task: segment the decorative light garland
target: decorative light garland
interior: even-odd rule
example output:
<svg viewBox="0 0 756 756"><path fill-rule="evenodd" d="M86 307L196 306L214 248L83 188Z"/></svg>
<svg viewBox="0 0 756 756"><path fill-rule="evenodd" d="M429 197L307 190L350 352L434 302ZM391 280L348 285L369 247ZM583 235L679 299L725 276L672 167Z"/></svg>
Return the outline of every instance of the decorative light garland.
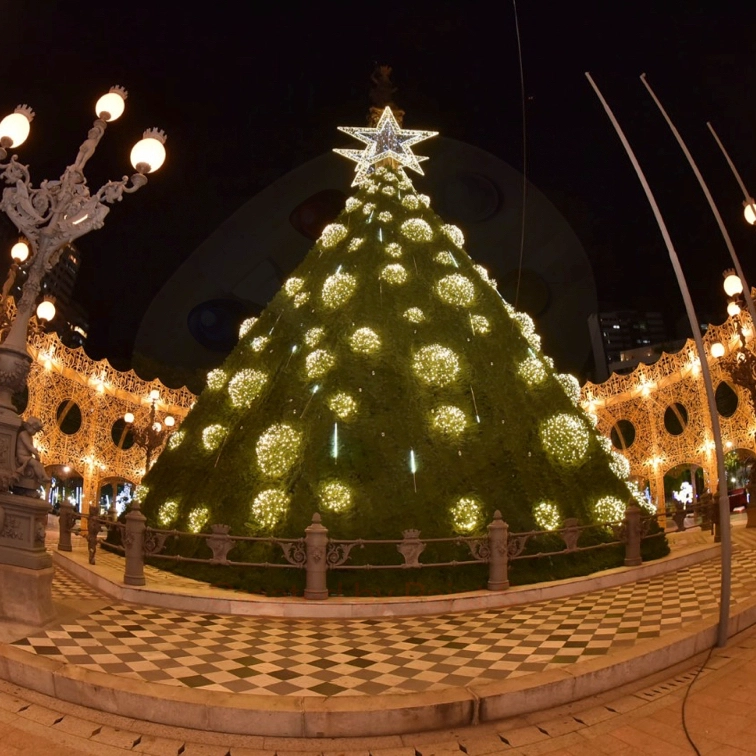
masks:
<svg viewBox="0 0 756 756"><path fill-rule="evenodd" d="M363 213L367 216L369 216L375 211L376 207L375 203L370 202L365 204L363 208Z"/></svg>
<svg viewBox="0 0 756 756"><path fill-rule="evenodd" d="M270 530L275 526L287 510L290 502L290 496L283 491L275 489L267 489L259 493L255 498L250 506L250 516L253 521L251 524L263 530Z"/></svg>
<svg viewBox="0 0 756 756"><path fill-rule="evenodd" d="M619 478L624 481L629 477L631 470L630 462L625 456L614 450L610 452L610 458L609 466L613 473Z"/></svg>
<svg viewBox="0 0 756 756"><path fill-rule="evenodd" d="M534 517L538 526L544 530L552 531L558 529L561 523L561 517L557 506L552 502L544 501L535 505L533 509Z"/></svg>
<svg viewBox="0 0 756 756"><path fill-rule="evenodd" d="M318 493L320 504L322 508L335 513L340 513L349 509L352 504L352 493L350 487L339 481L328 481L323 483L319 486Z"/></svg>
<svg viewBox="0 0 756 756"><path fill-rule="evenodd" d="M555 377L562 387L570 400L575 406L579 406L581 391L580 383L576 377L570 374L557 374Z"/></svg>
<svg viewBox="0 0 756 756"><path fill-rule="evenodd" d="M296 294L301 290L305 283L304 279L297 277L290 277L284 284L283 288L285 292L288 296L292 297Z"/></svg>
<svg viewBox="0 0 756 756"><path fill-rule="evenodd" d="M178 502L170 499L162 504L158 511L157 520L160 527L165 528L169 527L176 519L178 515Z"/></svg>
<svg viewBox="0 0 756 756"><path fill-rule="evenodd" d="M268 381L268 374L262 371L250 368L246 368L239 371L228 383L228 391L231 402L234 407L241 408L247 408L251 406L254 400L258 398Z"/></svg>
<svg viewBox="0 0 756 756"><path fill-rule="evenodd" d="M422 348L413 355L412 368L417 377L429 385L446 386L454 382L460 374L460 366L458 356L450 349L436 343Z"/></svg>
<svg viewBox="0 0 756 756"><path fill-rule="evenodd" d="M210 512L207 506L201 506L193 509L189 512L187 520L187 527L190 532L199 533L206 525L210 516Z"/></svg>
<svg viewBox="0 0 756 756"><path fill-rule="evenodd" d="M142 484L138 484L135 488L133 493L132 500L138 502L136 503L142 504L148 494L150 489L146 486Z"/></svg>
<svg viewBox="0 0 756 756"><path fill-rule="evenodd" d="M347 420L352 418L357 412L357 404L351 395L344 392L337 392L328 398L327 403L330 410L341 420Z"/></svg>
<svg viewBox="0 0 756 756"><path fill-rule="evenodd" d="M465 241L463 232L455 225L447 224L442 225L442 229L445 234L452 242L456 246L461 249L463 248ZM422 202L422 195L421 200Z"/></svg>
<svg viewBox="0 0 756 756"><path fill-rule="evenodd" d="M454 273L444 277L436 282L435 289L437 296L446 303L458 307L469 307L475 302L476 292L474 284L466 277L458 273Z"/></svg>
<svg viewBox="0 0 756 756"><path fill-rule="evenodd" d="M470 320L473 333L477 335L487 335L490 333L491 329L490 321L484 315L471 315Z"/></svg>
<svg viewBox="0 0 756 756"><path fill-rule="evenodd" d="M279 478L286 474L296 464L302 442L302 433L287 424L281 423L270 426L259 438L256 445L256 452L258 467L265 475L274 478Z"/></svg>
<svg viewBox="0 0 756 756"><path fill-rule="evenodd" d="M328 277L324 282L321 293L321 299L324 305L330 309L335 309L345 304L353 296L357 283L357 279L352 275L348 273L337 272Z"/></svg>
<svg viewBox="0 0 756 756"><path fill-rule="evenodd" d="M227 379L227 373L223 369L217 368L208 372L206 379L207 388L212 391L216 391L223 388Z"/></svg>
<svg viewBox="0 0 756 756"><path fill-rule="evenodd" d="M324 249L331 249L337 246L348 234L348 230L343 224L333 223L328 225L324 228L319 241L321 245Z"/></svg>
<svg viewBox="0 0 756 756"><path fill-rule="evenodd" d="M423 311L419 308L415 307L411 307L404 311L403 317L410 322L416 324L422 323L425 319L425 315Z"/></svg>
<svg viewBox="0 0 756 756"><path fill-rule="evenodd" d="M526 313L522 312L518 312L512 309L512 317L519 325L522 333L531 347L537 351L541 349L541 340L535 329L535 325L531 317Z"/></svg>
<svg viewBox="0 0 756 756"><path fill-rule="evenodd" d="M458 407L451 405L443 405L432 410L432 426L435 431L452 438L457 438L463 433L468 424L467 418L464 412Z"/></svg>
<svg viewBox="0 0 756 756"><path fill-rule="evenodd" d="M433 238L433 232L429 224L424 220L420 218L412 218L403 222L400 227L400 230L403 235L414 242L430 242Z"/></svg>
<svg viewBox="0 0 756 756"><path fill-rule="evenodd" d="M459 532L468 533L473 531L480 527L482 518L482 504L477 498L470 496L464 496L459 498L456 502L450 509L453 528Z"/></svg>
<svg viewBox="0 0 756 756"><path fill-rule="evenodd" d="M321 341L325 334L325 329L321 327L313 327L308 330L305 334L304 338L306 345L310 347L314 347Z"/></svg>
<svg viewBox="0 0 756 756"><path fill-rule="evenodd" d="M395 187L390 185L386 185L381 188L381 191L384 195L389 196L394 196L396 193L396 189Z"/></svg>
<svg viewBox="0 0 756 756"><path fill-rule="evenodd" d="M349 343L352 351L362 354L372 354L378 351L381 347L381 339L375 331L367 327L362 327L353 332L349 339Z"/></svg>
<svg viewBox="0 0 756 756"><path fill-rule="evenodd" d="M559 464L570 467L580 465L585 459L589 446L590 434L578 416L564 413L552 416L540 424L540 436L544 450Z"/></svg>
<svg viewBox="0 0 756 756"><path fill-rule="evenodd" d="M447 251L439 251L434 257L434 261L442 265L453 267L458 267L456 261L451 252Z"/></svg>
<svg viewBox="0 0 756 756"><path fill-rule="evenodd" d="M362 206L363 202L355 197L349 197L346 201L345 206L346 212L350 213Z"/></svg>
<svg viewBox="0 0 756 756"><path fill-rule="evenodd" d="M387 254L392 257L397 258L402 257L402 247L397 243L393 242L386 245L384 249Z"/></svg>
<svg viewBox="0 0 756 756"><path fill-rule="evenodd" d="M493 288L496 289L497 287L497 282L495 279L491 278L486 268L478 264L474 264L473 267L479 274L482 279Z"/></svg>
<svg viewBox="0 0 756 756"><path fill-rule="evenodd" d="M296 309L297 309L304 305L308 301L310 296L309 292L300 292L295 295L294 300L294 305Z"/></svg>
<svg viewBox="0 0 756 756"><path fill-rule="evenodd" d="M594 518L599 522L618 522L623 520L625 516L625 502L614 496L604 496L596 501L593 507Z"/></svg>
<svg viewBox="0 0 756 756"><path fill-rule="evenodd" d="M226 437L228 431L224 426L217 424L213 424L206 427L202 432L202 441L204 448L208 451L213 451L217 449Z"/></svg>
<svg viewBox="0 0 756 756"><path fill-rule="evenodd" d="M348 245L348 251L353 252L359 249L364 243L365 239L361 237L356 237L351 239Z"/></svg>
<svg viewBox="0 0 756 756"><path fill-rule="evenodd" d="M538 357L531 356L522 361L518 367L518 376L528 385L532 387L543 383L549 375L542 361Z"/></svg>
<svg viewBox="0 0 756 756"><path fill-rule="evenodd" d="M381 211L378 215L378 220L383 223L390 223L393 219L393 214L389 211ZM393 189L393 187L385 187L388 188Z"/></svg>
<svg viewBox="0 0 756 756"><path fill-rule="evenodd" d="M408 275L406 268L402 265L398 263L393 263L383 267L380 274L380 278L390 284L395 285L399 285L403 284L407 281Z"/></svg>
<svg viewBox="0 0 756 756"><path fill-rule="evenodd" d="M250 348L255 352L261 352L266 346L270 340L268 336L258 336L253 339L250 344Z"/></svg>
<svg viewBox="0 0 756 756"><path fill-rule="evenodd" d="M331 370L334 366L336 362L335 356L329 351L322 349L318 349L307 355L305 362L305 368L308 379L313 379L321 377Z"/></svg>
<svg viewBox="0 0 756 756"><path fill-rule="evenodd" d="M420 203L416 195L411 194L407 194L402 198L401 202L404 207L409 210L413 211L419 209Z"/></svg>
<svg viewBox="0 0 756 756"><path fill-rule="evenodd" d="M172 451L179 447L186 435L186 430L180 429L171 434L168 440L167 444L167 448Z"/></svg>
<svg viewBox="0 0 756 756"><path fill-rule="evenodd" d="M250 317L252 318L245 319L241 324L239 328L239 338L242 338L248 334L256 323L258 318L254 317Z"/></svg>

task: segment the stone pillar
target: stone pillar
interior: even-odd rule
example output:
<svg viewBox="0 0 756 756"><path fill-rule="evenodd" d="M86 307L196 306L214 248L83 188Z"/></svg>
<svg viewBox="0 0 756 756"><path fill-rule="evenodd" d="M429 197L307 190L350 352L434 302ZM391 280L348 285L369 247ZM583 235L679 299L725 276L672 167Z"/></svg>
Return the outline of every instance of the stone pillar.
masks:
<svg viewBox="0 0 756 756"><path fill-rule="evenodd" d="M322 600L328 598L328 592L326 578L327 567L326 560L326 551L328 540L328 530L321 524L321 517L319 513L314 513L312 519L312 523L305 529L306 573L306 586L304 592L304 598L312 600Z"/></svg>
<svg viewBox="0 0 756 756"><path fill-rule="evenodd" d="M642 563L641 550L641 511L639 506L633 501L625 511L625 556L624 565L628 567L640 565Z"/></svg>
<svg viewBox="0 0 756 756"><path fill-rule="evenodd" d="M506 590L509 586L508 573L508 525L503 520L500 511L496 509L493 520L488 527L489 557L489 570L488 589L494 591Z"/></svg>
<svg viewBox="0 0 756 756"><path fill-rule="evenodd" d="M128 585L145 585L144 566L144 555L143 551L145 526L146 519L139 509L132 509L125 517L125 526L122 531L123 544L125 551L125 560L124 583Z"/></svg>
<svg viewBox="0 0 756 756"><path fill-rule="evenodd" d="M71 532L75 522L74 510L72 505L67 499L61 502L59 509L59 537L57 549L60 551L72 552Z"/></svg>
<svg viewBox="0 0 756 756"><path fill-rule="evenodd" d="M748 484L747 488L748 496L748 503L746 511L747 513L747 521L746 528L756 528L756 482Z"/></svg>

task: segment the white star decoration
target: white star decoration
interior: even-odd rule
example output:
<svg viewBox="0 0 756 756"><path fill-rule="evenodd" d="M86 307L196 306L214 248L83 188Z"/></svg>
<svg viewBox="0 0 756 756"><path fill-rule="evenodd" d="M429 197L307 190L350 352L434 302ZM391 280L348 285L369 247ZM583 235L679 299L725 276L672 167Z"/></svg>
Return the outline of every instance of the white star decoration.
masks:
<svg viewBox="0 0 756 756"><path fill-rule="evenodd" d="M357 163L356 175L352 186L362 184L376 165L389 158L402 166L423 174L419 164L428 157L415 156L410 147L439 133L434 131L401 129L390 108L386 106L375 128L363 127L339 127L339 130L352 136L367 145L364 150L348 149L334 149L335 152Z"/></svg>

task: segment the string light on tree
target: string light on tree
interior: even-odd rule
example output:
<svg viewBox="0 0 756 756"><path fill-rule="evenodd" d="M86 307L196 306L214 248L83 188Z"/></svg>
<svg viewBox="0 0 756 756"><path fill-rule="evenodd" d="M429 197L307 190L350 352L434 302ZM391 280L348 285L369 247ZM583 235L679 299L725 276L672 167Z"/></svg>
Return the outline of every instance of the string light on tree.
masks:
<svg viewBox="0 0 756 756"><path fill-rule="evenodd" d="M265 475L274 478L279 478L288 473L297 462L303 434L287 424L282 423L272 425L260 436L256 445L256 452L258 467Z"/></svg>
<svg viewBox="0 0 756 756"><path fill-rule="evenodd" d="M630 467L630 463L625 456L614 450L613 449L610 455L611 459L609 465L612 470L621 480L625 480L629 477L631 469Z"/></svg>
<svg viewBox="0 0 756 756"><path fill-rule="evenodd" d="M554 376L561 385L569 399L575 406L579 405L581 393L580 383L575 376L568 374L558 374Z"/></svg>
<svg viewBox="0 0 756 756"><path fill-rule="evenodd" d="M442 229L447 237L460 249L462 249L465 241L463 233L456 225L447 224L442 226Z"/></svg>
<svg viewBox="0 0 756 756"><path fill-rule="evenodd" d="M540 424L540 436L544 450L558 463L568 467L580 465L585 460L590 440L590 434L579 417L565 413L560 413L549 418Z"/></svg>
<svg viewBox="0 0 756 756"><path fill-rule="evenodd" d="M358 209L363 205L362 201L355 197L349 197L346 201L345 208L348 213L351 213Z"/></svg>
<svg viewBox="0 0 756 756"><path fill-rule="evenodd" d="M347 248L349 252L353 252L358 250L364 243L365 239L361 237L356 237L351 239L349 243Z"/></svg>
<svg viewBox="0 0 756 756"><path fill-rule="evenodd" d="M531 347L537 351L540 350L541 345L541 341L536 331L534 322L530 316L526 313L512 310L512 318L519 324L521 331Z"/></svg>
<svg viewBox="0 0 756 756"><path fill-rule="evenodd" d="M331 480L323 483L319 486L318 493L321 508L331 512L338 513L344 512L350 508L352 504L352 493L350 488L342 482Z"/></svg>
<svg viewBox="0 0 756 756"><path fill-rule="evenodd" d="M479 335L487 335L490 333L491 329L490 321L484 316L476 314L470 316L471 327L474 334Z"/></svg>
<svg viewBox="0 0 756 756"><path fill-rule="evenodd" d="M535 386L540 385L545 381L548 376L547 371L542 361L535 356L531 356L522 361L518 367L518 376L530 386Z"/></svg>
<svg viewBox="0 0 756 756"><path fill-rule="evenodd" d="M432 418L431 423L433 429L445 436L452 438L458 438L464 431L467 427L468 423L465 413L458 407L451 405L443 405L434 409L431 414Z"/></svg>
<svg viewBox="0 0 756 756"><path fill-rule="evenodd" d="M328 398L327 403L330 410L341 420L347 420L352 418L356 415L357 409L357 404L351 395L344 392L337 392Z"/></svg>
<svg viewBox="0 0 756 756"><path fill-rule="evenodd" d="M396 258L400 258L402 255L402 247L397 243L393 242L387 244L384 249L387 254L392 257Z"/></svg>
<svg viewBox="0 0 756 756"><path fill-rule="evenodd" d="M373 214L377 206L373 203L365 203L364 207L363 208L363 214L367 216L369 216Z"/></svg>
<svg viewBox="0 0 756 756"><path fill-rule="evenodd" d="M321 327L313 327L306 332L304 337L306 345L311 348L316 346L321 341L325 334L325 329Z"/></svg>
<svg viewBox="0 0 756 756"><path fill-rule="evenodd" d="M544 530L552 531L559 528L561 521L561 517L557 506L552 502L544 501L535 505L533 510L535 519L538 525Z"/></svg>
<svg viewBox="0 0 756 756"><path fill-rule="evenodd" d="M296 294L294 298L294 305L295 309L302 307L309 299L309 292L303 291Z"/></svg>
<svg viewBox="0 0 756 756"><path fill-rule="evenodd" d="M482 504L478 499L472 496L464 496L459 498L456 502L450 509L452 524L455 531L465 533L471 532L479 528L482 520Z"/></svg>
<svg viewBox="0 0 756 756"><path fill-rule="evenodd" d="M321 299L324 305L329 309L335 309L342 306L351 298L355 291L357 284L357 279L352 274L341 272L337 272L326 278L321 291Z"/></svg>
<svg viewBox="0 0 756 756"><path fill-rule="evenodd" d="M291 277L285 282L283 287L285 292L288 296L292 297L300 291L303 287L305 283L304 279L297 277Z"/></svg>
<svg viewBox="0 0 756 756"><path fill-rule="evenodd" d="M250 407L254 401L259 397L268 381L268 374L255 369L247 368L241 370L229 381L228 388L228 393L234 407Z"/></svg>
<svg viewBox="0 0 756 756"><path fill-rule="evenodd" d="M436 343L417 350L413 357L412 368L417 377L427 384L444 387L452 383L458 378L461 370L458 356L450 349Z"/></svg>
<svg viewBox="0 0 756 756"><path fill-rule="evenodd" d="M381 347L381 339L375 331L367 327L363 327L356 330L350 337L349 342L352 351L362 354L375 354Z"/></svg>
<svg viewBox="0 0 756 756"><path fill-rule="evenodd" d="M436 293L441 300L448 304L458 307L469 307L473 305L475 301L476 293L474 284L466 277L458 273L454 273L444 277L437 281L435 288Z"/></svg>
<svg viewBox="0 0 756 756"><path fill-rule="evenodd" d="M625 515L625 503L620 499L613 496L604 496L597 500L593 506L593 510L596 520L600 522L618 522L623 520Z"/></svg>
<svg viewBox="0 0 756 756"><path fill-rule="evenodd" d="M178 518L178 502L174 500L169 500L162 504L158 512L158 523L161 527L166 528L170 526Z"/></svg>
<svg viewBox="0 0 756 756"><path fill-rule="evenodd" d="M395 187L390 185L386 185L381 188L381 192L385 195L388 196L392 196L396 194L396 189Z"/></svg>
<svg viewBox="0 0 756 756"><path fill-rule="evenodd" d="M251 521L247 526L253 530L269 530L275 527L287 510L290 503L290 497L286 492L276 489L267 489L257 495L250 506L250 517Z"/></svg>
<svg viewBox="0 0 756 756"><path fill-rule="evenodd" d="M227 429L223 426L219 424L213 424L206 427L202 432L202 441L204 448L208 451L213 451L217 449L226 437L227 433Z"/></svg>
<svg viewBox="0 0 756 756"><path fill-rule="evenodd" d="M331 249L337 246L348 235L348 230L343 224L333 223L328 225L324 228L319 241L321 245L324 249Z"/></svg>
<svg viewBox="0 0 756 756"><path fill-rule="evenodd" d="M255 352L259 352L263 351L266 346L269 342L269 337L265 336L258 336L253 339L249 347Z"/></svg>
<svg viewBox="0 0 756 756"><path fill-rule="evenodd" d="M497 283L495 279L491 278L486 268L478 264L476 264L473 266L483 280L493 288L496 289L497 287Z"/></svg>
<svg viewBox="0 0 756 756"><path fill-rule="evenodd" d="M422 206L426 208L430 207L430 197L424 194L420 194L419 193L418 198Z"/></svg>
<svg viewBox="0 0 756 756"><path fill-rule="evenodd" d="M186 435L185 430L181 429L172 434L169 438L167 444L167 448L170 450L174 450L178 448L184 439Z"/></svg>
<svg viewBox="0 0 756 756"><path fill-rule="evenodd" d="M393 214L389 211L381 211L378 216L378 220L383 223L390 223L393 219ZM385 187L388 188L393 189L393 187Z"/></svg>
<svg viewBox="0 0 756 756"><path fill-rule="evenodd" d="M132 499L136 502L141 505L144 501L149 492L150 488L143 484L139 484L135 487Z"/></svg>
<svg viewBox="0 0 756 756"><path fill-rule="evenodd" d="M407 209L413 211L419 209L420 203L416 195L412 194L408 194L403 197L401 201L403 206Z"/></svg>
<svg viewBox="0 0 756 756"><path fill-rule="evenodd" d="M393 263L383 267L380 274L380 278L390 284L395 285L399 285L403 284L407 281L408 275L406 268L402 265L398 263Z"/></svg>
<svg viewBox="0 0 756 756"><path fill-rule="evenodd" d="M246 319L241 323L239 330L239 338L245 337L251 330L257 321L258 320L255 316L250 318Z"/></svg>
<svg viewBox="0 0 756 756"><path fill-rule="evenodd" d="M430 242L433 238L433 232L431 226L424 220L420 218L410 218L402 223L400 227L401 233L407 238L415 242Z"/></svg>
<svg viewBox="0 0 756 756"><path fill-rule="evenodd" d="M219 368L218 368L208 372L206 379L206 386L212 391L216 391L220 390L225 386L227 379L227 372Z"/></svg>
<svg viewBox="0 0 756 756"><path fill-rule="evenodd" d="M425 319L425 315L423 311L419 308L415 307L411 307L404 311L403 317L410 322L416 324L422 323Z"/></svg>
<svg viewBox="0 0 756 756"><path fill-rule="evenodd" d="M189 513L187 519L187 529L193 533L199 533L206 525L209 519L210 513L208 507L204 506L193 508Z"/></svg>
<svg viewBox="0 0 756 756"><path fill-rule="evenodd" d="M318 349L307 355L305 362L305 368L308 379L320 378L330 371L336 365L336 359L332 353L323 349Z"/></svg>
<svg viewBox="0 0 756 756"><path fill-rule="evenodd" d="M434 257L435 262L439 264L451 267L458 267L457 263L451 252L447 251L442 251L437 253Z"/></svg>

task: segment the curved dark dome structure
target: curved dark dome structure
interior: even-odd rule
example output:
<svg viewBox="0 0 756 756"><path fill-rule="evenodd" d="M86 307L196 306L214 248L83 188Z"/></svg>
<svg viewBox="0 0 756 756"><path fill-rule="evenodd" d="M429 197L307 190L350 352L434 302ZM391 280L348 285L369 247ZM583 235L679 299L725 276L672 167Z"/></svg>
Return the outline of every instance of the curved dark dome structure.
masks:
<svg viewBox="0 0 756 756"><path fill-rule="evenodd" d="M332 221L343 207L354 175L348 163L331 152L294 169L244 204L192 253L153 299L141 323L134 348L143 354L177 366L210 368L219 364L236 341L239 322L246 316L259 314L305 255L326 224ZM522 274L518 276L522 205L522 174L491 154L463 142L437 136L426 148L433 168L415 182L418 189L431 195L441 216L463 228L469 254L487 268L507 300L514 303L519 280L518 308L529 313L535 320L546 352L553 356L560 370L580 371L590 353L590 343L586 322L589 314L596 311L596 292L592 269L581 244L563 216L537 188L529 184Z"/></svg>

